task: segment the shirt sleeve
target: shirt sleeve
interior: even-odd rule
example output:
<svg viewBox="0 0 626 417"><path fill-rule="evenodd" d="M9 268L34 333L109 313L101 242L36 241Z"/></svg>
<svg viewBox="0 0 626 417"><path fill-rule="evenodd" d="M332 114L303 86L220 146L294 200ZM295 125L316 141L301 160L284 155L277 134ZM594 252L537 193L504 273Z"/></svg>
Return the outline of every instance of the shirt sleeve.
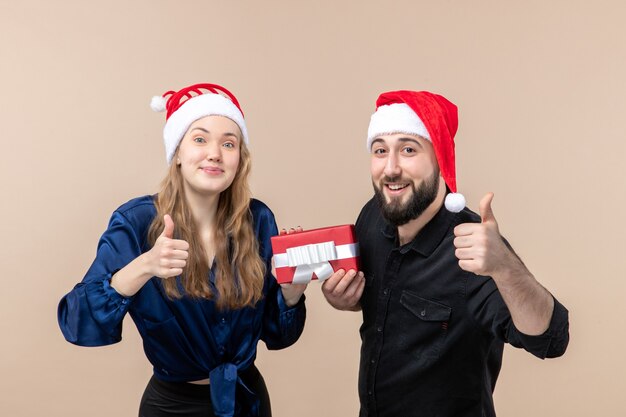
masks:
<svg viewBox="0 0 626 417"><path fill-rule="evenodd" d="M110 279L115 273L141 254L140 238L126 217L117 210L112 216L107 229L100 239L95 259L81 282L62 298L58 307L58 321L62 332L67 341L82 346L100 346L116 343L121 340L122 322L131 302L130 298L123 297L110 286Z"/></svg>
<svg viewBox="0 0 626 417"><path fill-rule="evenodd" d="M285 303L280 286L271 272L272 251L270 237L279 234L273 214L265 205L257 215L256 226L261 258L265 261L266 271L266 288L267 288L261 337L268 349L273 350L285 348L296 342L302 333L306 318L305 295L303 294L296 306L288 307Z"/></svg>
<svg viewBox="0 0 626 417"><path fill-rule="evenodd" d="M286 305L280 287L277 283L273 275L270 279L274 280L273 290L269 292L263 322L262 339L265 343L268 349L275 350L285 348L295 343L303 332L306 316L305 297L304 293L295 306L289 307Z"/></svg>
<svg viewBox="0 0 626 417"><path fill-rule="evenodd" d="M532 336L521 333L514 325L510 313L493 280L487 277L468 276L468 305L472 316L481 328L490 333L495 337L518 348L522 348L541 359L558 357L564 354L569 341L569 331L568 310L554 298L554 309L548 329L541 335Z"/></svg>
<svg viewBox="0 0 626 417"><path fill-rule="evenodd" d="M511 323L508 329L507 339L510 344L519 348L523 348L541 359L559 357L565 353L569 340L569 330L568 311L554 296L554 308L549 327L542 335L536 336L532 336L522 333Z"/></svg>

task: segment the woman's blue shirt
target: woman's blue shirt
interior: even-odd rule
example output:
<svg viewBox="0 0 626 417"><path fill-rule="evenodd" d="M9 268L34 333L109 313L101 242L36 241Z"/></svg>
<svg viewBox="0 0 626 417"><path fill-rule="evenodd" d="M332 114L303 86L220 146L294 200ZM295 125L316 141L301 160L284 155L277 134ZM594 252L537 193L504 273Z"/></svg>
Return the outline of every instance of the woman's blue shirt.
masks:
<svg viewBox="0 0 626 417"><path fill-rule="evenodd" d="M269 349L281 349L293 344L303 331L306 313L303 297L297 305L290 308L286 306L279 286L271 273L271 261L272 253L270 237L278 233L273 213L264 203L253 199L250 203L254 232L258 240L260 254L266 269L262 300L253 307L224 311L217 309L214 300L186 298L171 299L166 296L160 277L153 277L132 297L123 297L110 286L111 276L150 248L147 239L148 229L156 213L153 196L145 196L131 200L117 209L112 215L107 229L100 239L95 260L80 283L61 300L58 309L58 321L64 336L69 342L83 346L99 346L118 343L121 339L123 317L129 312L143 340L144 350L158 378L169 381L194 381L210 377L213 406L218 413L222 401L223 415L232 415L229 409L234 407L234 385L241 381L236 372L246 370L255 360L258 340L263 340ZM208 279L214 289L213 268Z"/></svg>

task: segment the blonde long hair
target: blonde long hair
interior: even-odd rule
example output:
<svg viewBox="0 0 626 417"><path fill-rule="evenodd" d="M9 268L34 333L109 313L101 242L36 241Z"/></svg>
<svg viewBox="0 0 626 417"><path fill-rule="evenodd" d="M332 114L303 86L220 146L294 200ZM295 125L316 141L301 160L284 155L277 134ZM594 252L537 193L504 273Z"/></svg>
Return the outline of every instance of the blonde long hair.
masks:
<svg viewBox="0 0 626 417"><path fill-rule="evenodd" d="M155 202L157 213L149 228L148 241L152 246L164 228L163 216L168 213L172 218L175 225L175 238L189 242L189 258L181 276L182 285L185 294L194 298L214 299L219 309L234 309L254 305L261 299L264 282L265 265L259 254L258 243L253 230L252 217L249 207L251 195L248 184L248 178L251 166L250 155L245 143L241 141L239 166L232 184L220 194L216 216L216 225L214 238L216 267L215 276L216 295L211 289L208 278L210 268L205 250L191 212L186 201L182 175L179 166L175 163L171 164L168 173L163 181ZM173 299L182 297L175 277L162 280L166 295Z"/></svg>

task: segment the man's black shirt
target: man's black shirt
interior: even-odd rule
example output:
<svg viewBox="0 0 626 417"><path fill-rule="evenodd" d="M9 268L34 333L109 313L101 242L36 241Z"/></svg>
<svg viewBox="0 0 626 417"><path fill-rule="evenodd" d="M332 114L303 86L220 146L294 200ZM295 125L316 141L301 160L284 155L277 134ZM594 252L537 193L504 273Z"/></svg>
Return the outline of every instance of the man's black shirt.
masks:
<svg viewBox="0 0 626 417"><path fill-rule="evenodd" d="M360 417L402 417L421 416L432 417L495 416L492 395L501 366L504 342L523 348L539 358L554 357L564 354L569 338L567 310L555 300L554 313L548 330L541 336L530 336L520 333L513 324L508 310L493 280L462 270L455 255L453 228L460 223L480 222L480 217L466 208L461 213L452 213L442 208L411 242L399 247L396 227L387 223L382 216L376 201L372 199L363 207L356 224L356 233L360 245L361 261L366 283L361 302L363 321L360 331L362 341L359 379Z"/></svg>

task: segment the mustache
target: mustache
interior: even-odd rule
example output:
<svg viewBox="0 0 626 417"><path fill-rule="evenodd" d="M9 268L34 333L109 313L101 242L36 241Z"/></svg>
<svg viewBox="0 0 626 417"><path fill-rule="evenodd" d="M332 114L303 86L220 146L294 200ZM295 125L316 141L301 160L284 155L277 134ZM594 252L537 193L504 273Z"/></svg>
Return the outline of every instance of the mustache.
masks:
<svg viewBox="0 0 626 417"><path fill-rule="evenodd" d="M405 182L411 183L412 181L408 179L404 179L400 176L388 177L390 176L383 176L379 182L381 186L385 183L388 183Z"/></svg>

